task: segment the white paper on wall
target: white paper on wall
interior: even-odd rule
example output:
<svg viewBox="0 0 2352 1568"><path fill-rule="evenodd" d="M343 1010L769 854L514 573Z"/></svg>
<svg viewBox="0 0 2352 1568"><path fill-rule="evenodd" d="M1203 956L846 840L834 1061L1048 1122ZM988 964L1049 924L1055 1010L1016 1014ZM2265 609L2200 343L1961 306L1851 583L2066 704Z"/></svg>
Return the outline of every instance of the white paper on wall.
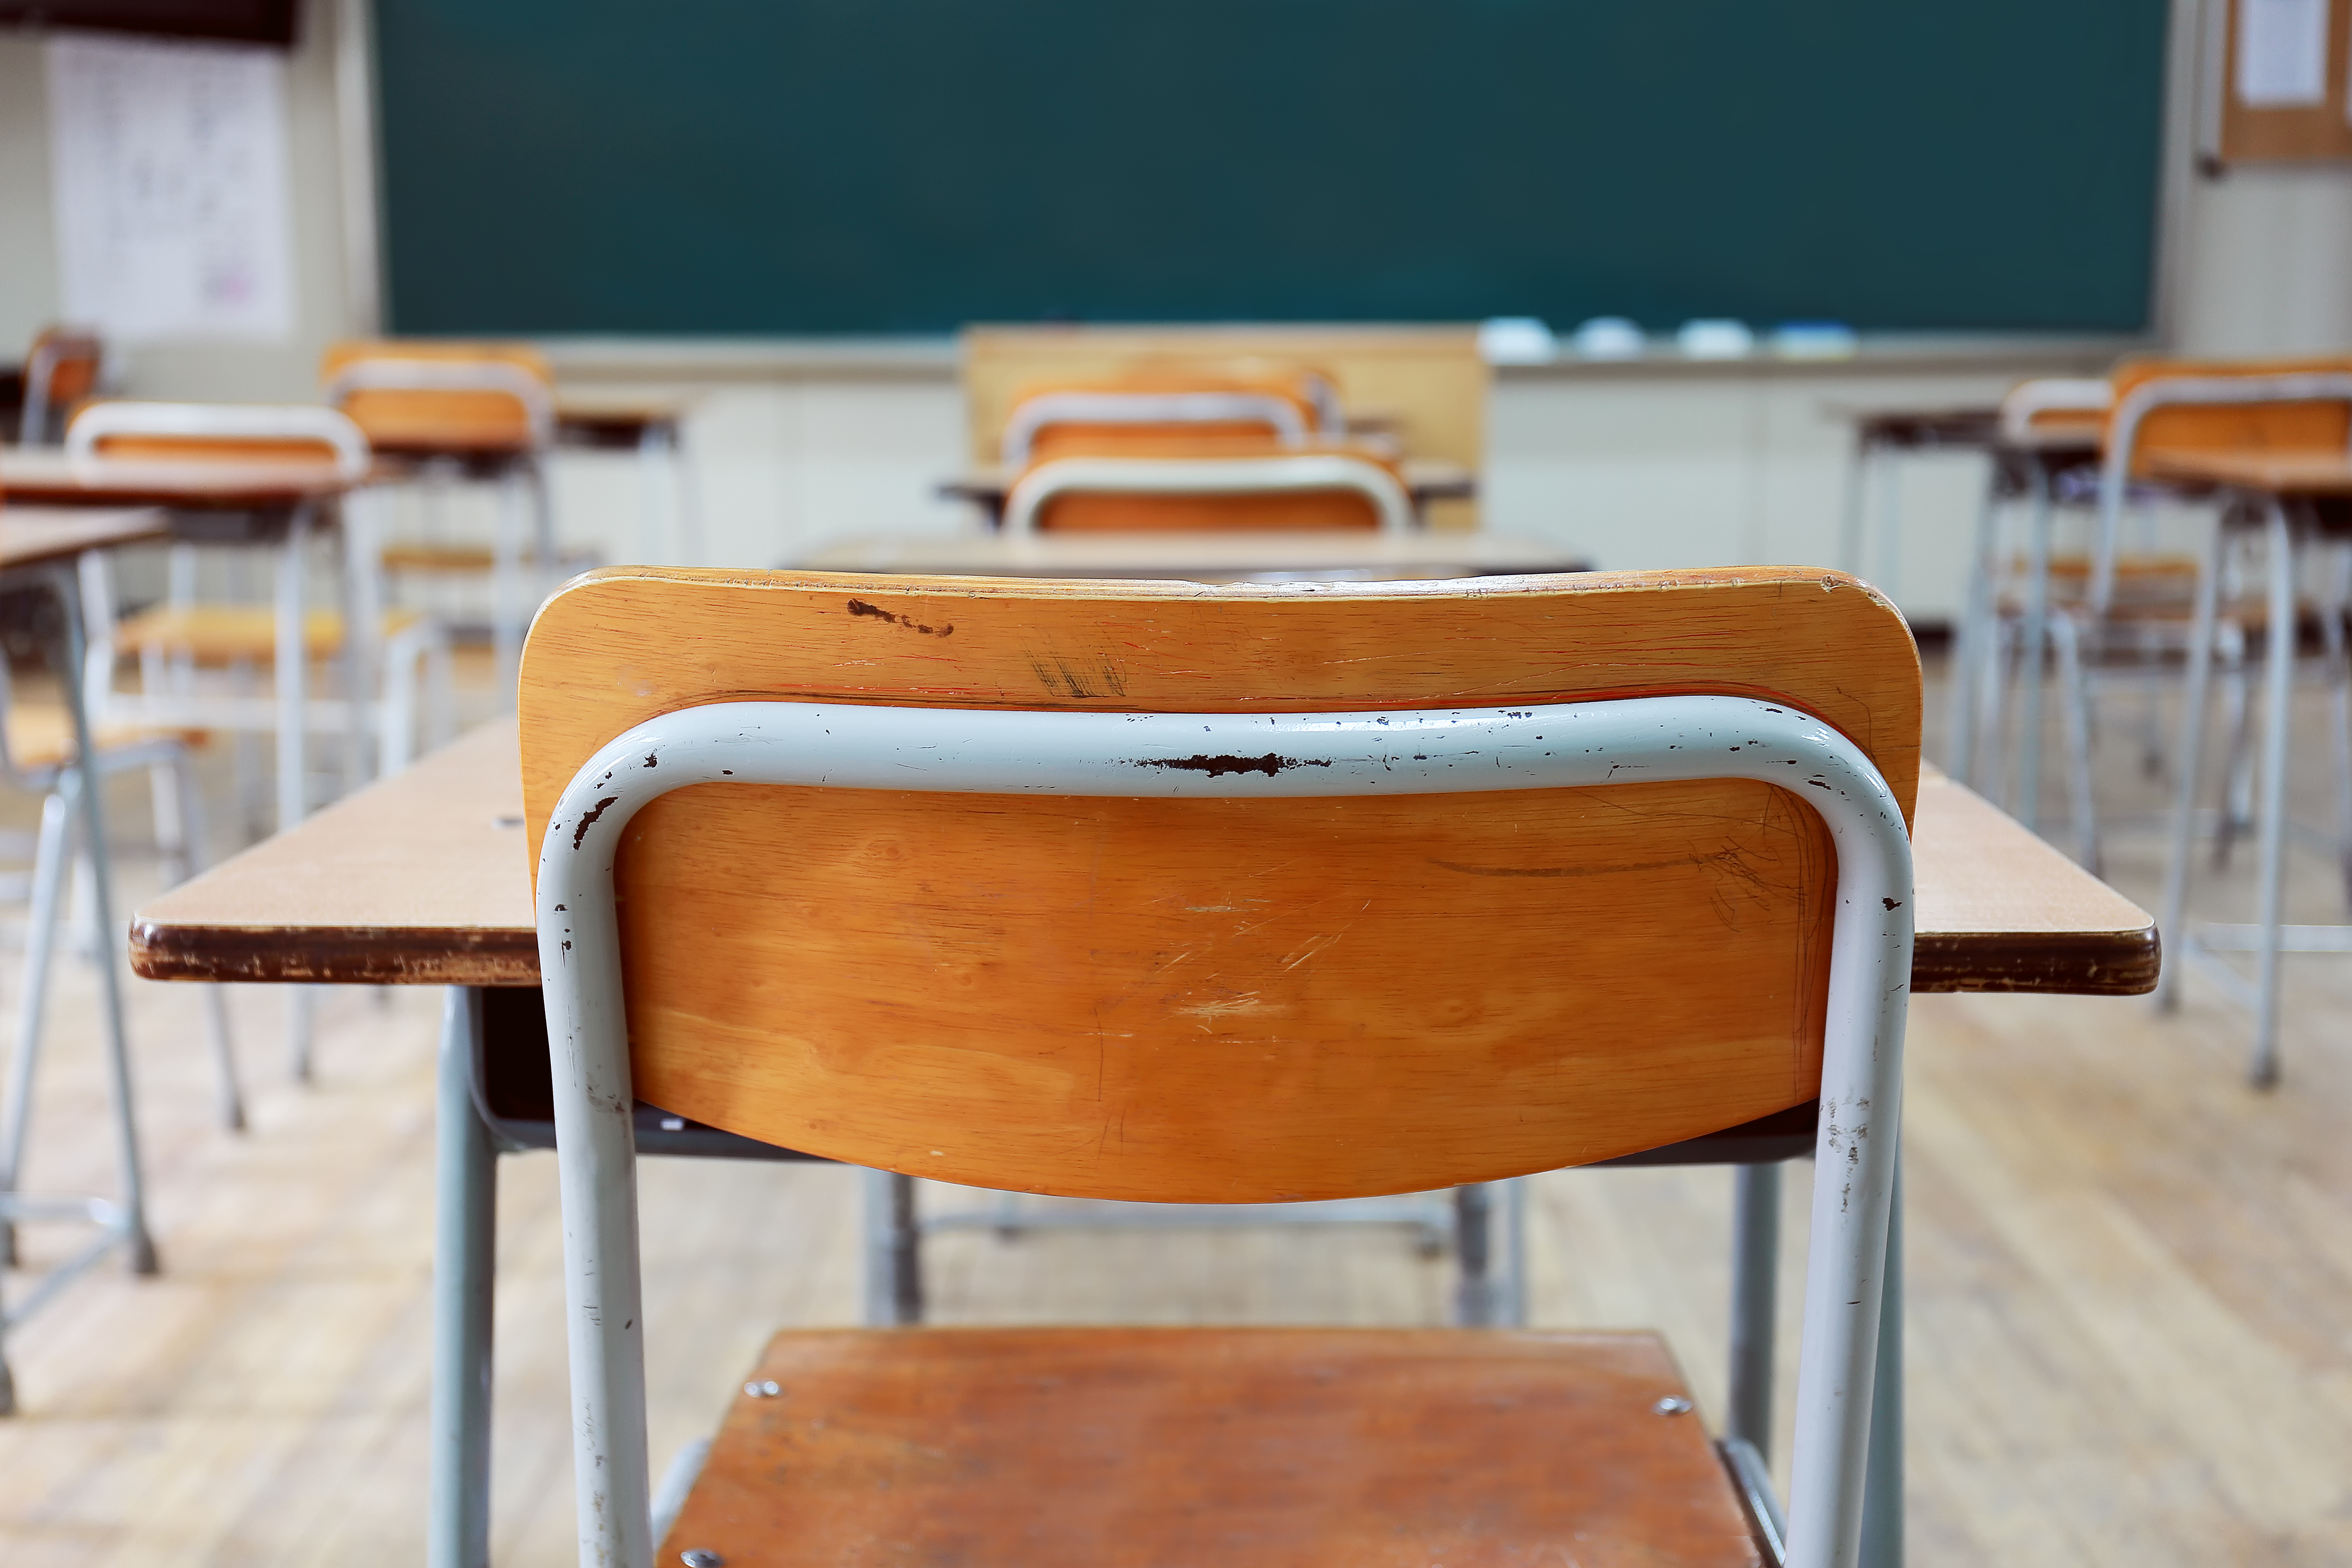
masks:
<svg viewBox="0 0 2352 1568"><path fill-rule="evenodd" d="M2329 0L2240 0L2235 53L2236 96L2246 107L2273 109L2316 106L2325 102Z"/></svg>
<svg viewBox="0 0 2352 1568"><path fill-rule="evenodd" d="M294 326L282 57L267 47L68 35L51 38L46 47L57 232L66 317L123 341L211 338L285 340Z"/></svg>

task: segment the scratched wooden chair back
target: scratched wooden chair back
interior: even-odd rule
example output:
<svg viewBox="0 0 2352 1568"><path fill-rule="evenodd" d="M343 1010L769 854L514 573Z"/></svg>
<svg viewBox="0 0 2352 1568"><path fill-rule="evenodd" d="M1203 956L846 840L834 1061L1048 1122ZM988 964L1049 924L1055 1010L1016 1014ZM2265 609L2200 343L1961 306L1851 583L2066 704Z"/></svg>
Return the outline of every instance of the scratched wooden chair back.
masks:
<svg viewBox="0 0 2352 1568"><path fill-rule="evenodd" d="M628 1107L635 1099L746 1136L868 1166L1003 1189L1160 1202L1298 1200L1431 1189L1592 1162L1738 1124L1821 1096L1828 1107L1801 1401L1791 1560L1852 1563L1891 1138L1909 944L1907 815L1918 762L1919 669L1901 617L1853 579L1786 568L1316 589L624 570L579 578L541 609L522 665L521 746L564 1163L584 1563L650 1561ZM1662 1344L1645 1336L1222 1331L880 1332L780 1335L726 1426L662 1555L709 1551L729 1563L841 1561L882 1549L1033 1563L1359 1562L1373 1542L1454 1564L1521 1561L1546 1541L1608 1542L1628 1561L1753 1564L1759 1547ZM1660 712L1680 738L1609 730ZM1103 1433L1151 1433L1148 1452Z"/></svg>
<svg viewBox="0 0 2352 1568"><path fill-rule="evenodd" d="M2124 447L2130 478L2148 478L2158 458L2189 452L2269 450L2344 452L2352 441L2352 355L2298 359L2233 361L2191 361L2144 358L2125 361L2112 375L2113 398L2105 422L2106 444Z"/></svg>

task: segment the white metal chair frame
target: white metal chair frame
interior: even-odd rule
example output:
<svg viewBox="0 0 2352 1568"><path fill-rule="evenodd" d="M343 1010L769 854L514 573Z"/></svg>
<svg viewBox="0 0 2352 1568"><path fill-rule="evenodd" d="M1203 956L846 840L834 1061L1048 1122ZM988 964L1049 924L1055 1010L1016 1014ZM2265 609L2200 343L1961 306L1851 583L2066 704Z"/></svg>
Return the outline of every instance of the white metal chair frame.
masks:
<svg viewBox="0 0 2352 1568"><path fill-rule="evenodd" d="M66 434L65 449L70 461L85 462L98 458L103 442L119 437L181 438L194 441L248 440L279 442L313 442L330 449L337 477L354 481L368 477L373 458L366 436L349 418L334 409L304 405L210 404L124 399L93 404L79 414Z"/></svg>
<svg viewBox="0 0 2352 1568"><path fill-rule="evenodd" d="M1043 795L1207 798L1448 793L1739 777L1778 784L1818 814L1834 840L1838 867L1787 1559L1801 1568L1852 1568L1860 1549L1874 1372L1894 1181L1913 922L1910 846L1897 803L1866 756L1823 721L1744 697L1684 696L1547 706L1531 710L1181 716L895 708L767 702L698 706L652 719L614 740L580 770L556 806L541 846L536 907L552 1061L563 1207L581 1562L584 1568L652 1568L631 1082L613 869L628 824L646 805L678 787L728 783ZM1253 753L1269 746L1307 763L1264 775L1150 769L1155 759L1226 747Z"/></svg>
<svg viewBox="0 0 2352 1568"><path fill-rule="evenodd" d="M1412 497L1397 479L1378 464L1341 452L1241 458L1176 458L1070 457L1037 464L1013 485L1005 498L1003 530L1008 537L1035 534L1038 516L1054 499L1067 494L1088 493L1143 496L1234 496L1344 490L1360 494L1371 506L1382 534L1410 533L1416 519Z"/></svg>
<svg viewBox="0 0 2352 1568"><path fill-rule="evenodd" d="M492 563L492 637L502 690L511 696L525 627L537 602L525 605L521 555L522 526L516 484L527 486L532 496L531 526L540 576L548 580L558 568L558 550L544 460L556 437L556 411L553 392L545 381L522 365L497 359L455 360L389 355L356 360L331 375L324 389L327 403L339 409L354 393L369 391L459 392L499 394L514 398L523 413L529 439L525 450L499 455L500 508Z"/></svg>
<svg viewBox="0 0 2352 1568"><path fill-rule="evenodd" d="M2103 414L2113 405L2113 388L2105 378L2047 377L2028 381L2012 389L2003 399L1999 411L2000 437L2004 443L2019 447L2032 447L2048 437L2035 423L2042 415L2057 413Z"/></svg>
<svg viewBox="0 0 2352 1568"><path fill-rule="evenodd" d="M1037 436L1050 426L1066 424L1128 425L1257 424L1266 426L1285 447L1303 446L1310 435L1295 402L1272 392L1232 391L1066 390L1035 395L1019 404L1007 420L1001 440L1003 461L1016 468L1027 465Z"/></svg>

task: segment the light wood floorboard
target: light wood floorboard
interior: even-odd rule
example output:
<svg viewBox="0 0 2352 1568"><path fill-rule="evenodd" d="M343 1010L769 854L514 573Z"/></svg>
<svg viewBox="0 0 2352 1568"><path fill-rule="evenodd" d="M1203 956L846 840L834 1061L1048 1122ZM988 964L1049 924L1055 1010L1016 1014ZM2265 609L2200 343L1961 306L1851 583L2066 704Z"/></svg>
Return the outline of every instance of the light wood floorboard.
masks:
<svg viewBox="0 0 2352 1568"><path fill-rule="evenodd" d="M2294 959L2284 1088L2258 1094L2242 1082L2246 1021L2200 984L2170 1019L2133 1000L1937 996L1915 1004L1908 1107L1912 1547L1916 1564L2324 1564L2352 1561L2352 963ZM322 997L317 1082L286 1080L280 994L247 988L233 996L254 1116L242 1138L216 1131L194 990L133 984L136 1066L164 1274L134 1281L110 1264L78 1284L10 1343L26 1414L0 1426L0 1561L12 1568L418 1563L424 1530L436 994L332 991ZM1451 1279L1397 1230L1268 1230L943 1235L929 1253L939 1321L1441 1322ZM858 1180L838 1169L648 1162L644 1184L656 1459L709 1429L762 1338L778 1324L846 1324L856 1317ZM1562 1172L1534 1183L1531 1276L1538 1324L1662 1326L1710 1414L1722 1406L1729 1181L1722 1171ZM553 1163L541 1154L502 1163L495 1560L520 1568L570 1562L571 1505ZM90 971L63 966L29 1184L43 1191L110 1191ZM2307 919L2342 919L2341 878L2326 853L2299 848L2291 899ZM2127 891L2153 900L2161 844L2126 820L2115 835L2110 867ZM1807 1166L1790 1168L1783 1365L1792 1370ZM2295 786L2303 821L2329 821L2318 709ZM2124 817L2162 798L2116 745L2102 785ZM2221 913L2244 896L2252 848L2199 900ZM0 917L0 1006L15 1007L15 916ZM63 1226L26 1233L34 1272L73 1243ZM127 825L144 810L136 780L116 807ZM152 873L129 857L127 892ZM931 1188L928 1204L974 1201Z"/></svg>

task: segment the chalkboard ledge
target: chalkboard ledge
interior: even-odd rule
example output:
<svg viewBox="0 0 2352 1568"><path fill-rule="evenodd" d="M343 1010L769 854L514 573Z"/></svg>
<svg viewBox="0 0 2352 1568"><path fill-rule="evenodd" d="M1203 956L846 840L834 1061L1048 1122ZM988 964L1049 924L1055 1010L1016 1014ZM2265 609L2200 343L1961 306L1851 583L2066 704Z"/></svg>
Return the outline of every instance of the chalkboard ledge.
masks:
<svg viewBox="0 0 2352 1568"><path fill-rule="evenodd" d="M2100 374L2123 355L2157 349L2156 340L2143 336L1990 333L1864 333L1852 356L1831 359L1782 358L1762 351L1742 359L1686 359L1664 337L1636 359L1587 360L1568 352L1550 363L1498 366L1496 374L1506 382L1616 377L1724 379L1948 372L2017 374ZM630 382L953 381L958 372L957 344L951 336L882 337L556 337L540 341L560 380L570 384Z"/></svg>

